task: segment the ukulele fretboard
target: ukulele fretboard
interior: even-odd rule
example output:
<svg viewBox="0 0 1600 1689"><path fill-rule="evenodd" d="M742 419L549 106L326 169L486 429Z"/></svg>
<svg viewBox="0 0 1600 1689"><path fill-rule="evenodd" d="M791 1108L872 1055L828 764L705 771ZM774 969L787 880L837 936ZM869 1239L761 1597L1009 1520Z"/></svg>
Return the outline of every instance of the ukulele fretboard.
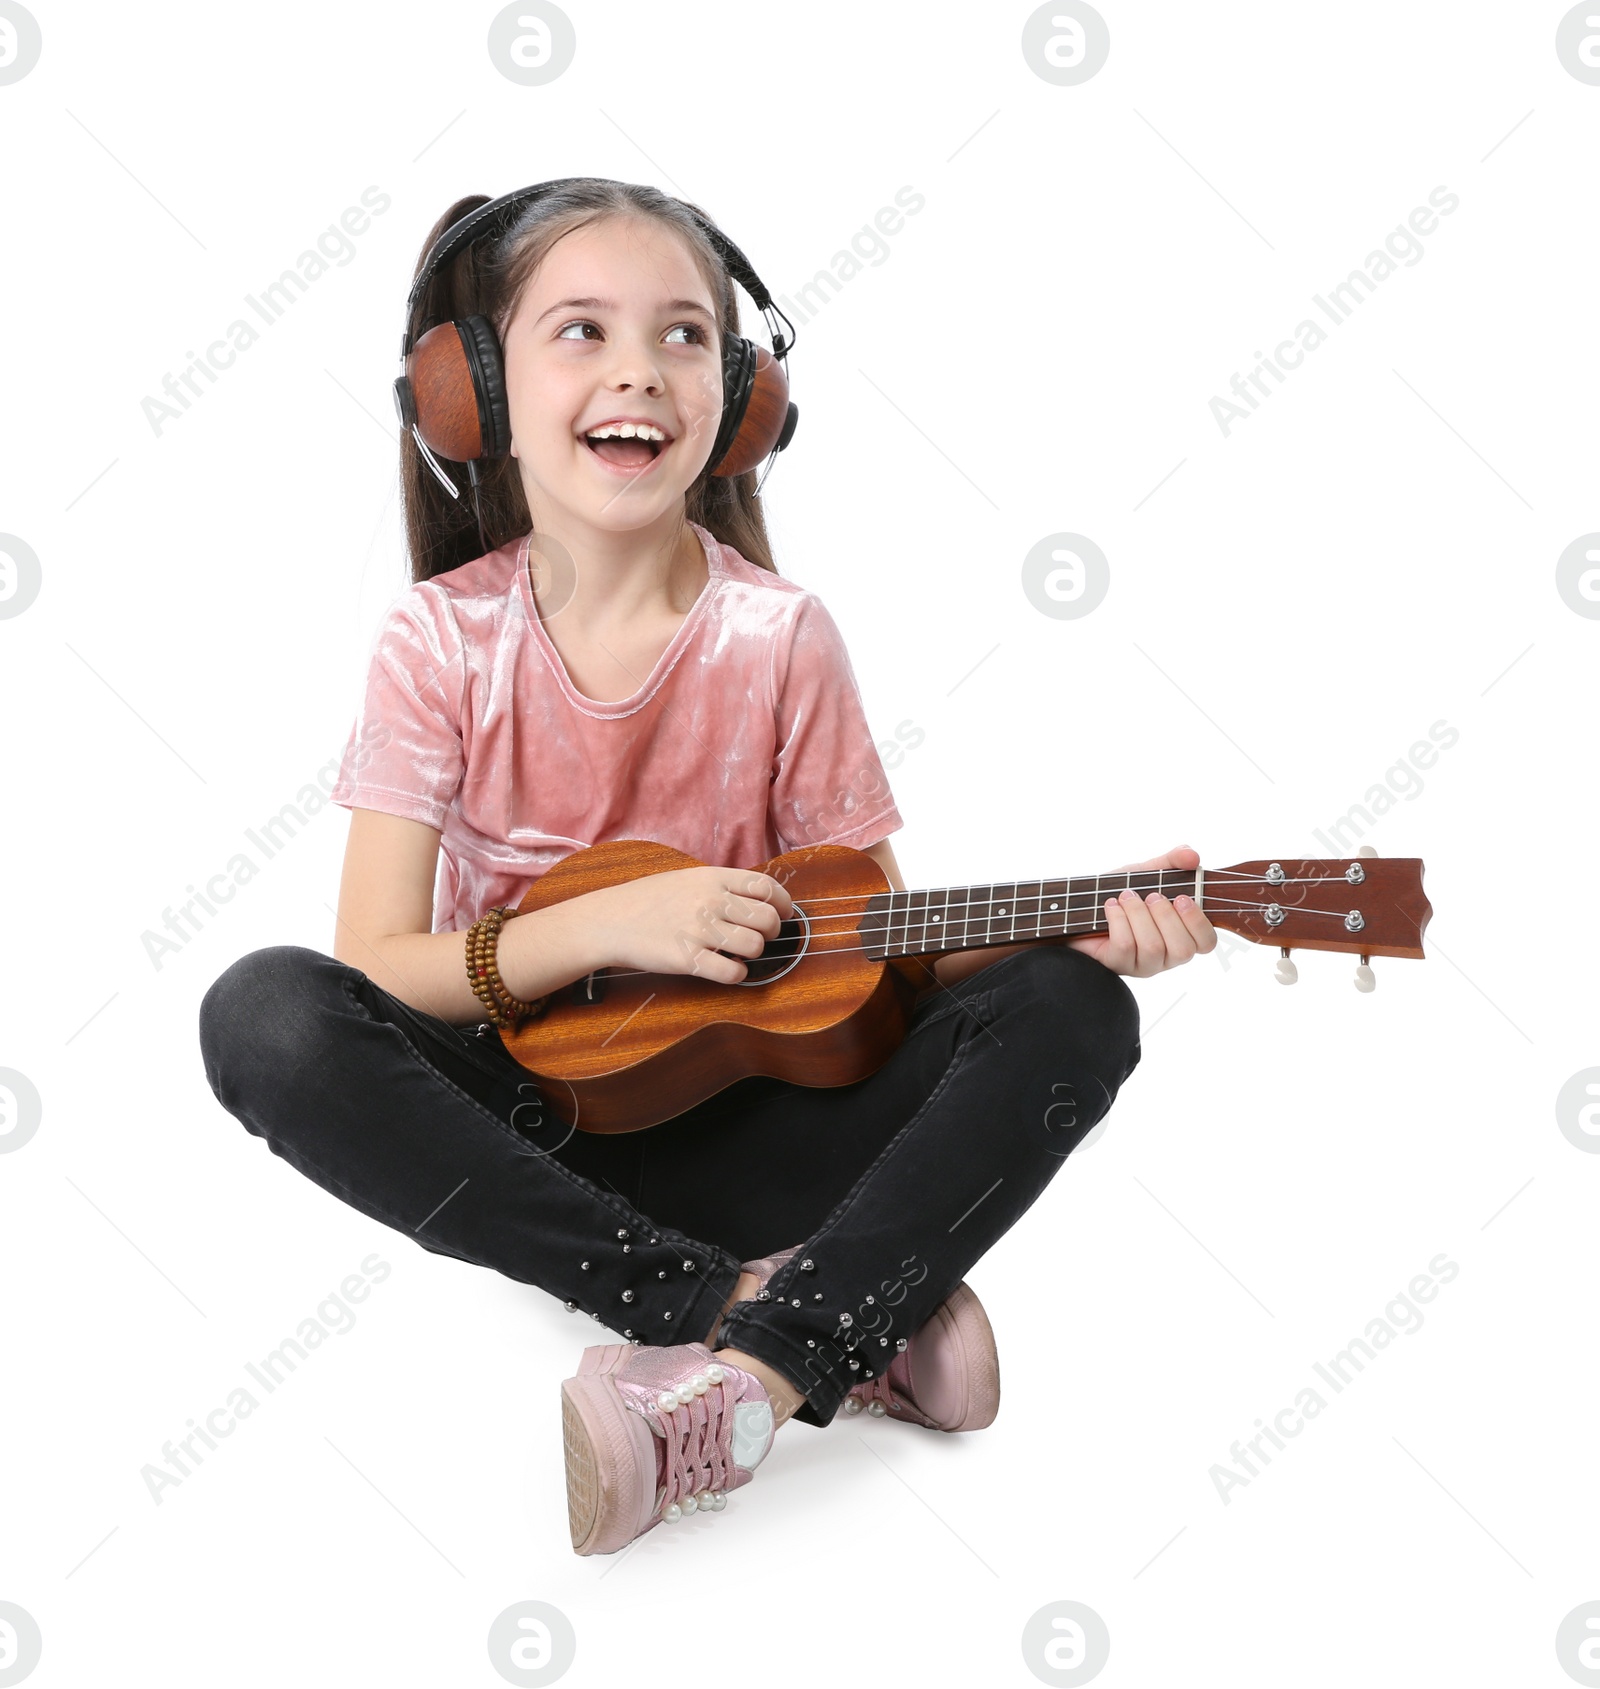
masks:
<svg viewBox="0 0 1600 1689"><path fill-rule="evenodd" d="M1129 888L1143 895L1158 890L1169 899L1184 894L1197 898L1197 870L1123 871L1073 878L878 893L870 899L859 926L865 954L872 961L978 948L1107 930L1104 902Z"/></svg>

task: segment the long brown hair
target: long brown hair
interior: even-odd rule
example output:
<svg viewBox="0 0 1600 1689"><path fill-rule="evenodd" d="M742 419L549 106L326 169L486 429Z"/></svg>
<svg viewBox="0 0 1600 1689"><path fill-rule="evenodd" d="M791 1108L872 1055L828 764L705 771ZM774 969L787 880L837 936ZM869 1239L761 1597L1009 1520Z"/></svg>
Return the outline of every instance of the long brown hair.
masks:
<svg viewBox="0 0 1600 1689"><path fill-rule="evenodd" d="M738 304L732 279L686 203L649 186L582 177L526 205L501 237L470 244L434 273L419 303L419 328L476 314L484 315L502 338L523 292L549 250L566 234L611 216L651 217L682 237L712 293L721 337L740 333ZM401 480L406 537L413 584L473 561L483 553L472 496L464 472L454 475L462 495L453 500L425 462L411 433L401 436ZM777 574L756 485L756 470L732 477L715 477L704 471L686 493L685 515L754 564ZM515 459L509 456L478 465L484 536L492 550L529 531L532 524ZM472 194L451 205L427 236L413 274L419 275L427 253L447 228L491 198Z"/></svg>

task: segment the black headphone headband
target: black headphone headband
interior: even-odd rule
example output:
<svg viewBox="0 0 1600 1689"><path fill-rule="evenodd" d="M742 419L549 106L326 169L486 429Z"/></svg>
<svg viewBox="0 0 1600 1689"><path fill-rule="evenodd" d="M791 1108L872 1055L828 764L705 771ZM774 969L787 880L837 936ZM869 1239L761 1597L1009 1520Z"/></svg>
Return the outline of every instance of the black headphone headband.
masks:
<svg viewBox="0 0 1600 1689"><path fill-rule="evenodd" d="M553 191L594 178L560 178L515 190L485 203L446 229L428 253L408 295L405 327L400 354L403 361L412 348L416 307L436 271L498 221L507 226L518 210ZM741 284L763 313L775 310L770 294L743 253L721 230L695 208L679 200L711 242L731 275ZM794 342L792 324L788 340L773 330L773 355L782 359Z"/></svg>

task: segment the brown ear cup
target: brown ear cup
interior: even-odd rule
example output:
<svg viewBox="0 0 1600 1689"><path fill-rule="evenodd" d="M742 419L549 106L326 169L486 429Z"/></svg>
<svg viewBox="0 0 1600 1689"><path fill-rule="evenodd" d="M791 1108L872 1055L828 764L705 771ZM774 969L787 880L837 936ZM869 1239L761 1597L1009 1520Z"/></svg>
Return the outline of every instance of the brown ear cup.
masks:
<svg viewBox="0 0 1600 1689"><path fill-rule="evenodd" d="M490 455L486 450L493 434L493 419L486 415L483 401L482 352L480 341L464 324L452 321L431 327L418 341L405 363L416 425L425 444L438 456L460 463L473 462ZM483 318L465 320L482 324ZM499 385L503 403L503 377Z"/></svg>
<svg viewBox="0 0 1600 1689"><path fill-rule="evenodd" d="M741 338L744 370L735 393L725 373L723 426L719 431L719 442L728 439L720 451L714 445L709 472L717 477L731 477L752 471L774 451L786 448L797 421L797 408L789 401L789 384L784 367L769 350Z"/></svg>

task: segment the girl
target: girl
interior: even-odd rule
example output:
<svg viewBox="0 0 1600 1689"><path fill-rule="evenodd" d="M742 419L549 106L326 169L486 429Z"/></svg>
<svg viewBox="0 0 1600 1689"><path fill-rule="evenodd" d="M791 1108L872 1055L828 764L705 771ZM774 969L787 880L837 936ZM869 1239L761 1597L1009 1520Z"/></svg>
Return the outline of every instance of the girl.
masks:
<svg viewBox="0 0 1600 1689"><path fill-rule="evenodd" d="M722 345L740 326L730 272L695 209L650 188L582 177L530 198L438 266L420 301L429 319L487 318L502 354L509 453L471 465L481 521L446 497L409 433L401 457L412 581L380 626L363 701L333 797L352 811L332 956L284 945L242 956L211 985L199 1013L206 1075L222 1105L309 1179L424 1246L540 1287L625 1339L588 1349L562 1391L570 1534L577 1554L607 1553L748 1483L787 1420L826 1425L843 1406L950 1432L987 1426L998 1408L998 1366L990 1323L962 1277L1035 1200L1140 1060L1136 1003L1121 975L1147 976L1214 947L1215 931L1189 898L1107 900L1105 933L939 956L902 1042L878 1072L840 1088L747 1078L646 1133L588 1135L555 1122L495 1027L566 984L608 966L737 983L793 906L781 883L750 866L806 842L864 849L904 889L888 836L901 826L837 627L815 595L776 572L753 473L711 475L724 399ZM572 850L614 837L659 839L710 865L639 878L504 921L496 958L502 997L468 966L487 911L513 909L532 881ZM452 206L425 246L483 203L481 195ZM1199 857L1185 847L1139 867L1192 869Z"/></svg>

